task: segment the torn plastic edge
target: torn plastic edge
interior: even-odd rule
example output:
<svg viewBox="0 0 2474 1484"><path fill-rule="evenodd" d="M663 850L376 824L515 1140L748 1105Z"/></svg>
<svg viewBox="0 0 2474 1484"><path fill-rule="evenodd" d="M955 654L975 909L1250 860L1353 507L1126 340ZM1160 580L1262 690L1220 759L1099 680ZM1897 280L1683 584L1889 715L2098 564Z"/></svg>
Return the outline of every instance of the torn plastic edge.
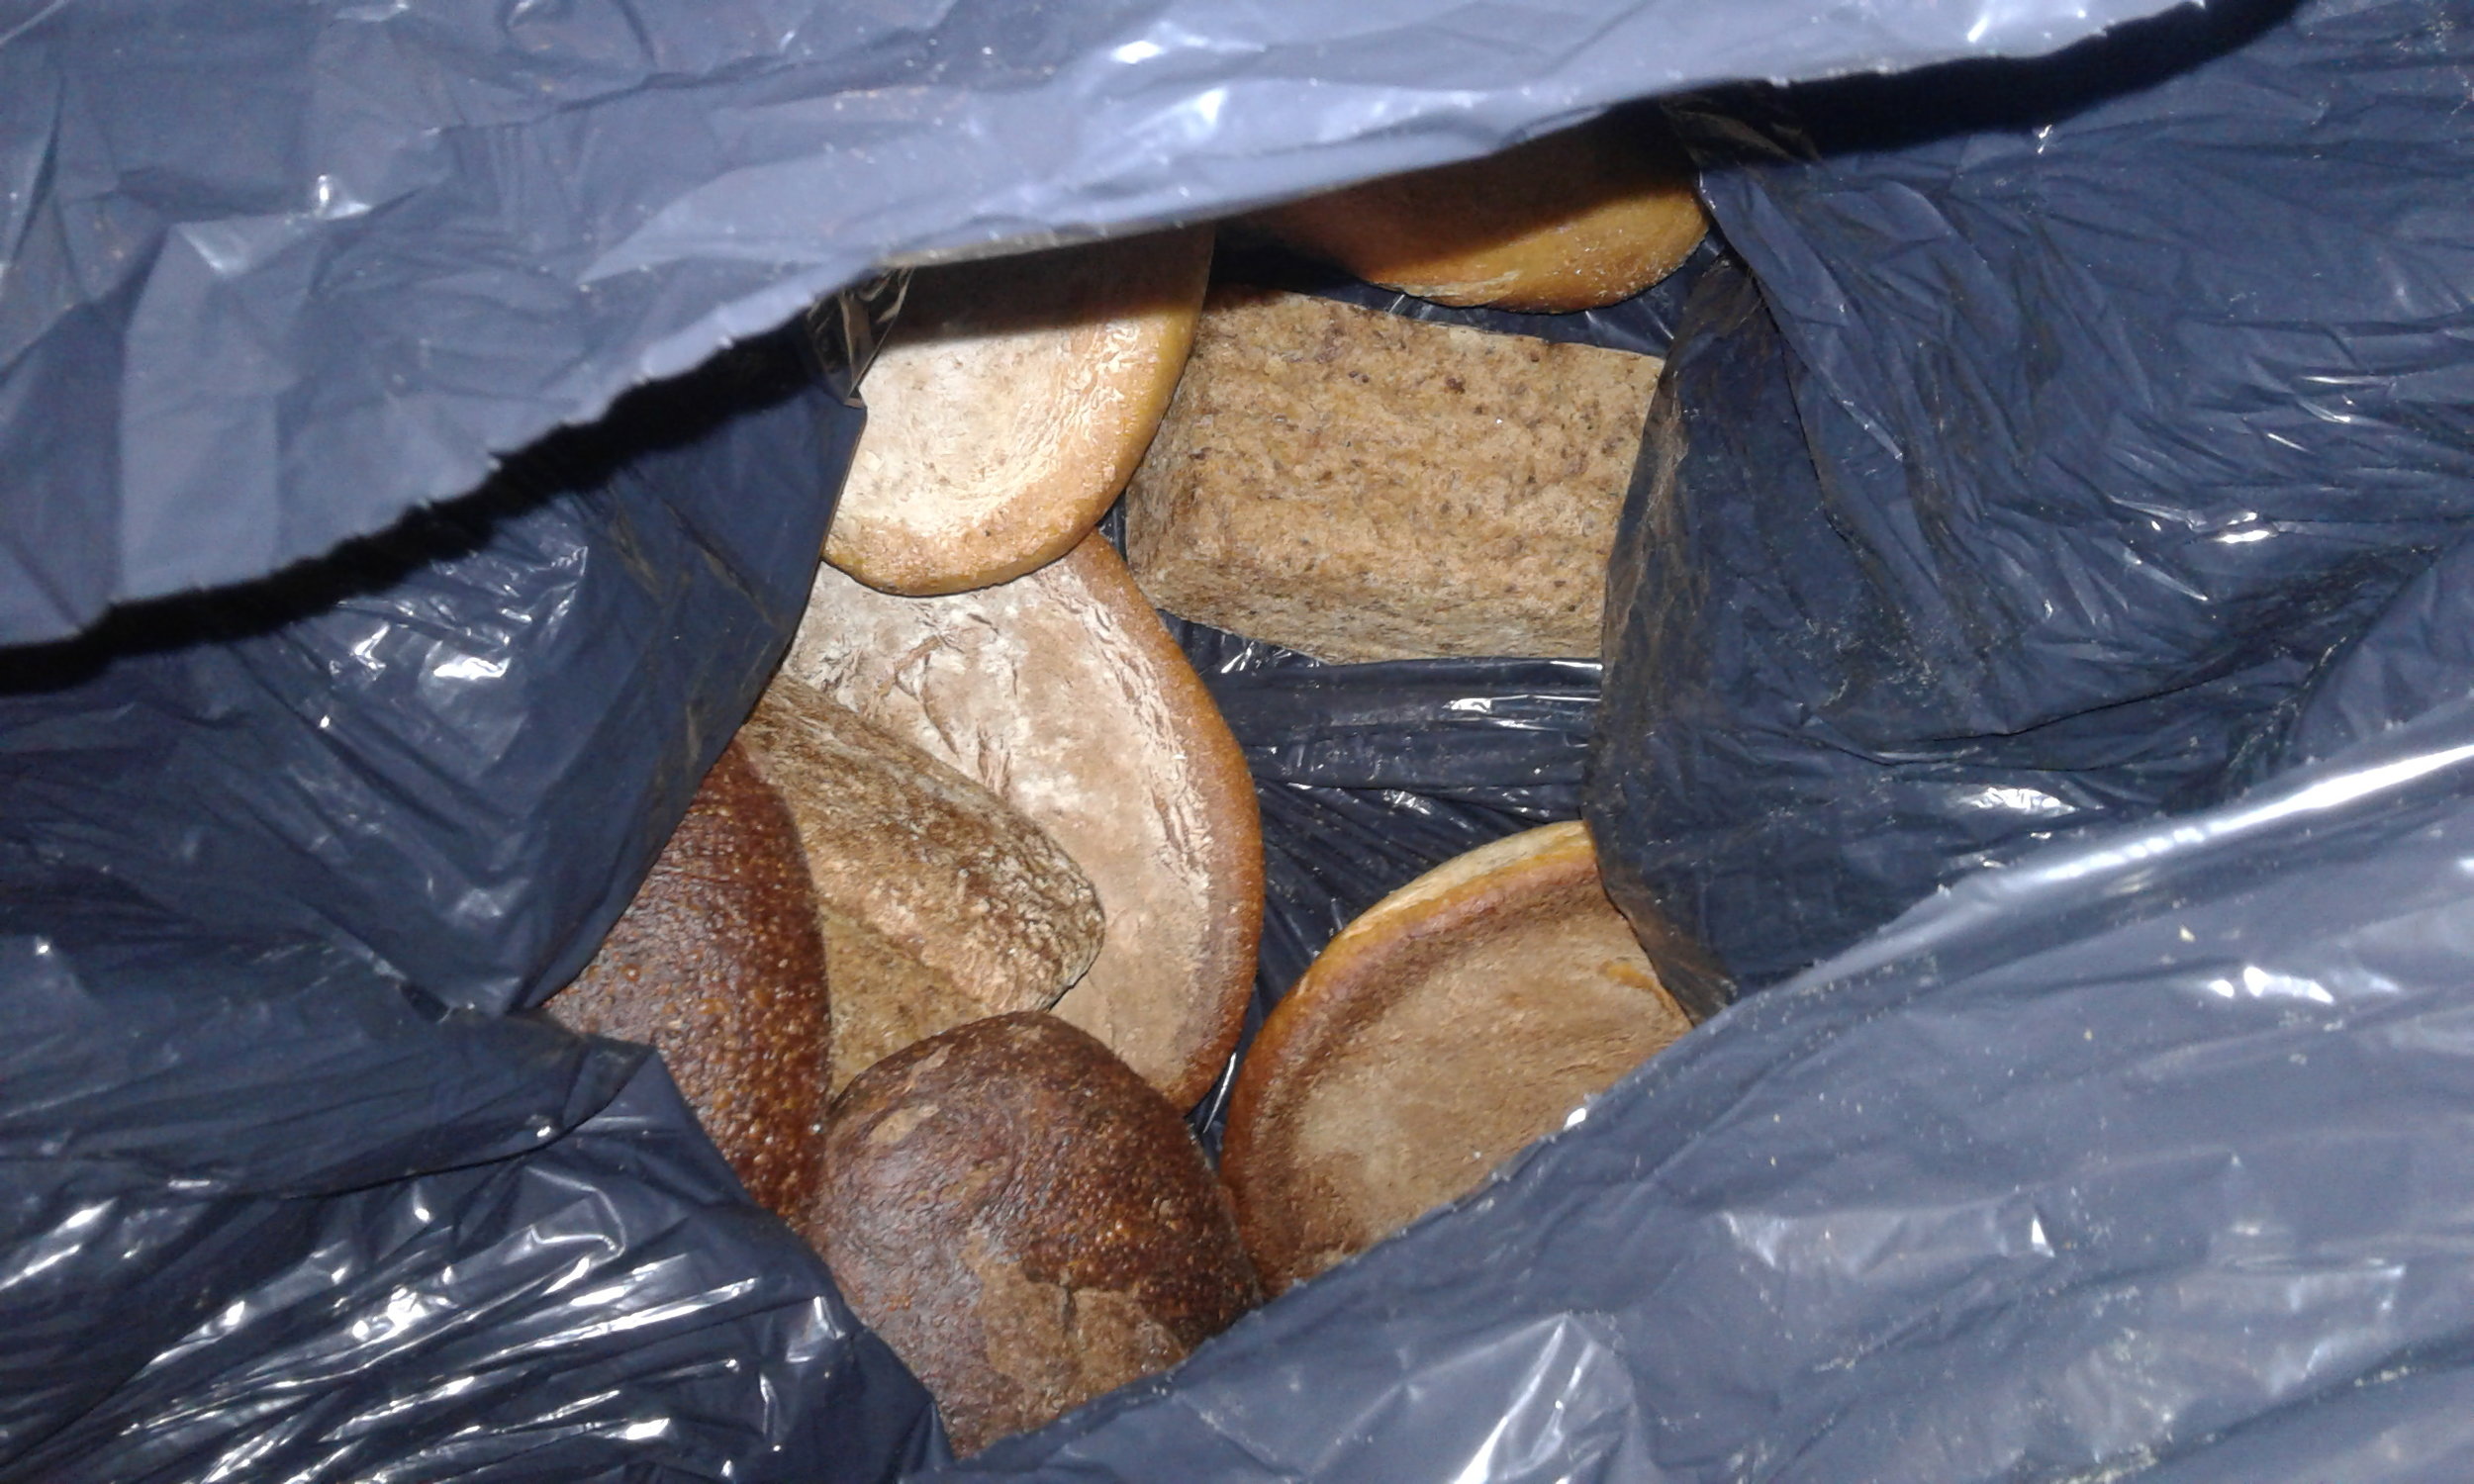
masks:
<svg viewBox="0 0 2474 1484"><path fill-rule="evenodd" d="M876 274L811 305L805 316L806 341L817 379L847 407L865 409L859 389L904 305L912 270L900 268Z"/></svg>

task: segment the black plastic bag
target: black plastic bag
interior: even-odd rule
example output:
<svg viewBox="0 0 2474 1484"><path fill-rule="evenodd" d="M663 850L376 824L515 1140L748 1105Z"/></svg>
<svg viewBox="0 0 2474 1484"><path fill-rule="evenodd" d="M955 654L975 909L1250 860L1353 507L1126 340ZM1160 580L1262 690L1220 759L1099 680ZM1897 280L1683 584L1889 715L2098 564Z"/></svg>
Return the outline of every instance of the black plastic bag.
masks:
<svg viewBox="0 0 2474 1484"><path fill-rule="evenodd" d="M1749 983L1771 982L1851 944L1932 890L2050 841L2212 803L2267 773L2272 740L2325 662L2474 518L2474 361L2462 349L2474 289L2474 134L2463 127L2466 32L2450 4L2362 3L2184 11L2035 65L1988 62L1680 109L1687 137L1713 164L1704 193L1752 280L1704 281L1669 369L1671 391L1641 466L1611 591L1608 718L1590 814L1601 838L1620 842L1609 878L1620 898L1669 906Z"/></svg>
<svg viewBox="0 0 2474 1484"><path fill-rule="evenodd" d="M816 393L799 346L776 335L637 399L603 427L550 441L477 496L381 540L251 588L140 609L68 644L0 654L0 1477L53 1480L700 1477L884 1477L942 1448L923 1390L843 1308L813 1252L747 1198L644 1052L515 1015L572 977L615 918L787 645L859 415Z"/></svg>
<svg viewBox="0 0 2474 1484"><path fill-rule="evenodd" d="M2322 724L2338 749L2216 808L2063 847L1967 879L1829 965L1736 1005L1647 1066L1477 1192L1242 1322L1183 1366L958 1466L953 1476L1060 1480L2444 1480L2461 1476L2474 1448L2463 1401L2474 1373L2474 1048L2467 949L2474 937L2474 672L2423 673L2419 658L2474 627L2474 548L2460 548L2370 628L2321 690L2348 700Z"/></svg>
<svg viewBox="0 0 2474 1484"><path fill-rule="evenodd" d="M891 261L1209 217L1316 188L1475 154L1621 101L1750 75L1814 77L1969 55L2036 54L2161 6L2161 0L1996 2L1569 0L1550 10L1333 7L1320 0L1084 0L1046 5L705 2L694 6L270 5L261 0L21 6L0 28L0 435L14 496L0 510L0 645L63 638L114 604L251 579L481 485L496 461L559 426L599 418L627 388L684 371Z"/></svg>
<svg viewBox="0 0 2474 1484"><path fill-rule="evenodd" d="M648 437L625 408L584 440L408 534L258 590L133 614L60 649L11 652L0 719L0 1477L880 1477L941 1456L921 1393L841 1312L818 1265L742 1198L636 1054L514 1016L583 963L779 649L852 423L757 361L718 408ZM1081 1455L1092 1477L1933 1477L2444 1475L2461 1444L2462 1239L2465 713L2455 558L2384 603L2453 528L2422 512L2409 542L2374 510L2357 569L2249 591L2247 643L2290 607L2340 660L2244 715L2253 739L2209 787L2093 811L2108 827L2076 847L1971 877L1849 958L1695 1034L1498 1186L1243 1325L1191 1364L974 1465L993 1474ZM2052 46L2146 8L1590 4L1453 16L1145 2L904 13L74 5L0 25L0 438L22 491L0 518L0 639L53 639L126 600L258 576L482 482L493 458L795 313L885 257L1208 214L1342 179L1476 152L1603 102L1757 72L1798 76ZM2306 79L2348 76L2359 172L2331 188L2348 220L2381 182L2422 188L2431 238L2391 231L2407 255L2447 248L2460 203L2418 166L2460 42L2446 6L2354 5L2268 36L2227 92L2289 128L2323 123ZM2355 346L2430 359L2391 390L2419 415L2337 425L2393 490L2458 467L2450 322L2425 314ZM1760 179L1714 176L1710 193L1760 286L1813 285ZM1885 834L1881 881L1825 904L1852 935L1940 879ZM1876 157L1934 182L2044 141L1999 131ZM2187 215L2082 223L2097 235L2174 225L2237 238L2186 189ZM2203 161L2236 200L2257 139L2230 129ZM1794 408L1836 473L1854 436L1807 395ZM2143 829L2119 821L2223 795L2261 776L2239 802ZM1888 340L1834 347L1930 356L1931 319ZM2046 366L2032 335L1980 363L1986 374ZM1863 514L1879 491L1857 480L1831 509Z"/></svg>

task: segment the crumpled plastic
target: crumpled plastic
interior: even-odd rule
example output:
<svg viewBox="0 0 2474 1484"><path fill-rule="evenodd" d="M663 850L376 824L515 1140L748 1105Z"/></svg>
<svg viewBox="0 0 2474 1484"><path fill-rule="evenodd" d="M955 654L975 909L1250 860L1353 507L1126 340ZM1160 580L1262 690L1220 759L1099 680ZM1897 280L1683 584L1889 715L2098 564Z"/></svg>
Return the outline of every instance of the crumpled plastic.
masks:
<svg viewBox="0 0 2474 1484"><path fill-rule="evenodd" d="M945 1461L924 1393L840 1305L813 1254L752 1208L639 1051L564 1034L525 1012L589 957L781 650L858 420L778 339L614 405L622 391L783 324L875 264L1214 213L1330 182L1479 151L1611 101L1698 83L2046 50L2151 6L1588 4L1550 12L1142 3L827 11L174 4L46 8L0 31L0 434L17 492L1 523L0 770L0 1479L892 1478ZM2452 503L2464 444L2458 139L2426 129L2462 100L2449 8L2354 0L2300 13L2216 8L2140 33L2175 67L2223 40L2251 45L2182 80L2117 68L2109 145L2185 149L2170 185L2031 231L2195 273L2325 234L2352 250L2323 278L2241 280L2287 333L2234 344L2198 317L2075 315L2068 267L1992 233L1953 258L1933 223L1977 219L1935 191L2058 171L2084 139L2028 68L1969 72L2002 127L1934 141L1921 111L1808 165L1752 98L1686 111L1743 163L1707 184L1750 276L1705 275L1674 355L1684 409L1721 385L1783 400L1826 509L1857 533L1919 510L1887 454L1919 416L2032 448L1995 384L2054 397L2098 353L2129 413L2204 415L2231 489L2269 463L2296 504L2174 537L2234 653L2156 702L2216 707L2187 774L2070 755L2096 802L2057 826L2024 794L1977 794L2010 816L1930 900L1949 864L1859 811L1832 823L1847 888L1739 915L1714 890L1678 909L1792 969L1837 940L1856 947L1698 1030L1478 1196L1248 1320L1189 1363L967 1466L1010 1476L1287 1478L2447 1478L2466 1452L2465 1036L2469 575ZM2140 538L2141 567L2085 559L2064 693L1983 686L1992 730L2095 699L2205 623L2135 603L2191 576ZM1266 668L1258 720L1306 704L1363 729L1255 750L1338 788L1413 711L1361 715ZM2132 462L2140 520L2215 517L2190 473ZM1883 116L1864 82L1801 108L1807 133ZM2081 532L2066 504L2017 527L2021 571ZM1835 204L1890 250L1856 263L1817 252ZM1783 513L1797 468L1765 421L1734 435L1764 458ZM2204 402L2301 367L2315 397ZM1931 615L1939 589L1897 568L1860 577ZM1556 762L1521 788L1570 788L1570 732L1544 725ZM1473 808L1449 777L1369 786ZM1719 726L1668 757L1729 762ZM2102 428L2152 452L2161 420ZM1935 494L1994 501L1945 465ZM2056 309L1970 338L2020 302ZM1641 696L1618 651L1606 701ZM1946 373L1893 383L1864 357ZM2334 466L2361 497L2331 519Z"/></svg>
<svg viewBox="0 0 2474 1484"><path fill-rule="evenodd" d="M2474 1454L2464 1400L2474 1382L2474 1041L2466 965L2474 908L2474 671L2401 686L2440 633L2457 645L2474 621L2474 546L2458 546L2366 631L2321 692L2347 697L2309 731L2333 749L2219 806L2046 849L1963 880L1827 965L1744 1000L1684 1038L1468 1197L1245 1320L1181 1367L933 1476L1032 1480L1570 1480L2108 1479L2304 1481L2457 1478Z"/></svg>
<svg viewBox="0 0 2474 1484"><path fill-rule="evenodd" d="M0 434L13 494L0 517L0 645L53 639L86 627L110 604L251 579L481 485L499 457L606 413L626 389L683 371L885 264L1198 218L1391 171L1466 157L1627 99L1750 75L1805 78L1971 55L2040 53L2162 5L2160 0L1943 4L1570 0L1554 8L1099 0L1037 6L727 0L688 7L167 1L143 6L47 5L0 29Z"/></svg>
<svg viewBox="0 0 2474 1484"><path fill-rule="evenodd" d="M1748 276L1703 279L1668 370L1673 395L1645 454L1610 587L1608 715L1590 809L1620 901L1666 906L1750 986L1777 981L1848 946L1935 889L2051 842L2211 804L2274 770L2272 741L2335 654L2474 519L2474 201L2451 185L2474 169L2474 135L2462 128L2469 41L2452 6L2393 0L2302 7L2244 3L2177 13L2035 65L1992 62L1677 107L1682 133L1710 166L1703 192Z"/></svg>
<svg viewBox="0 0 2474 1484"><path fill-rule="evenodd" d="M1578 817L1588 741L1595 717L1600 667L1594 661L1455 659L1327 664L1274 645L1164 614L1244 751L1261 810L1266 899L1256 980L1236 1050L1211 1092L1189 1115L1205 1149L1217 1154L1236 1074L1264 1021L1334 935L1381 898L1442 863L1495 839L1546 823Z"/></svg>
<svg viewBox="0 0 2474 1484"><path fill-rule="evenodd" d="M945 1454L924 1390L843 1307L813 1252L749 1201L643 1049L575 1036L525 1013L587 961L787 646L860 415L818 391L803 345L776 335L634 399L610 422L542 444L481 493L386 537L255 586L137 608L65 644L0 652L0 1477L52 1480L705 1478L879 1478Z"/></svg>

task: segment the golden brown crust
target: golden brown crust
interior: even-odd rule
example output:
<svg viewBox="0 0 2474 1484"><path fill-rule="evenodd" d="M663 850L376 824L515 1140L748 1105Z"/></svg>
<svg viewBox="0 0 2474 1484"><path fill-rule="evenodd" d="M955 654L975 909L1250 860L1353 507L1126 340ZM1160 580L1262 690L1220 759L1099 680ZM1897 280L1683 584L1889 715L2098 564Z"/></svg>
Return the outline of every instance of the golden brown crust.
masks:
<svg viewBox="0 0 2474 1484"><path fill-rule="evenodd" d="M1185 380L1127 495L1127 548L1134 572L1150 599L1166 610L1336 662L1463 655L1596 656L1606 563L1663 363L1650 356L1419 322L1308 296L1224 285L1211 294Z"/></svg>
<svg viewBox="0 0 2474 1484"><path fill-rule="evenodd" d="M1701 240L1707 228L1689 164L1671 144L1645 132L1641 120L1598 120L1480 159L1389 177L1273 209L1251 220L1299 250L1330 259L1362 279L1444 304L1551 314L1577 311L1630 299L1672 272Z"/></svg>
<svg viewBox="0 0 2474 1484"><path fill-rule="evenodd" d="M862 387L870 413L823 550L828 562L876 588L914 596L958 593L1010 580L1054 560L1081 540L1115 499L1151 438L1189 352L1208 273L1211 233L1194 229L918 271L888 344Z"/></svg>
<svg viewBox="0 0 2474 1484"><path fill-rule="evenodd" d="M1092 881L1106 920L1106 936L1091 969L1054 1008L1059 1016L1094 1033L1182 1108L1201 1098L1233 1047L1249 993L1262 910L1262 847L1256 802L1242 753L1197 677L1105 540L1094 534L1060 561L1004 586L940 599L886 596L823 567L786 669L999 794L1056 841Z"/></svg>
<svg viewBox="0 0 2474 1484"><path fill-rule="evenodd" d="M837 993L833 1084L836 1088L877 1060L937 1031L990 1015L1048 1007L1088 971L1103 939L1102 914L1092 884L1054 840L985 788L786 673L777 675L742 731L756 766L781 792L797 824L812 881Z"/></svg>
<svg viewBox="0 0 2474 1484"><path fill-rule="evenodd" d="M1173 1363L1260 1300L1225 1195L1174 1108L1089 1035L1035 1012L978 1021L914 1046L864 1072L835 1102L827 1121L827 1176L807 1229L853 1308L930 1387L958 1450L970 1454L1000 1436L1042 1425L1085 1400Z"/></svg>
<svg viewBox="0 0 2474 1484"><path fill-rule="evenodd" d="M714 1142L760 1205L796 1221L818 1185L826 1071L832 1039L823 951L800 842L788 809L734 740L715 763L635 897L581 975L546 1004L550 1015L573 1030L653 1045Z"/></svg>
<svg viewBox="0 0 2474 1484"><path fill-rule="evenodd" d="M1277 1292L1371 1245L1424 1211L1466 1193L1514 1151L1560 1126L1570 1111L1668 1043L1688 1025L1603 891L1586 828L1573 822L1526 832L1458 857L1380 901L1337 936L1269 1018L1249 1053L1234 1091L1222 1163L1250 1254L1270 1291Z"/></svg>

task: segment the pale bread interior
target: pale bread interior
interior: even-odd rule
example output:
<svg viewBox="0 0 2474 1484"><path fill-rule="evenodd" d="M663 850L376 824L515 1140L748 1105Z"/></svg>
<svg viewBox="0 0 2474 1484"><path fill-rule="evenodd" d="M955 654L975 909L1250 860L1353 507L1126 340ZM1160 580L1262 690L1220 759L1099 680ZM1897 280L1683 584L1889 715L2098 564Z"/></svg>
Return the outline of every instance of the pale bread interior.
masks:
<svg viewBox="0 0 2474 1484"><path fill-rule="evenodd" d="M1412 320L1315 297L1226 285L1212 291L1184 382L1127 494L1127 551L1151 601L1171 612L1336 662L1451 656L1593 657L1599 652L1606 566L1664 363L1654 357Z"/></svg>

